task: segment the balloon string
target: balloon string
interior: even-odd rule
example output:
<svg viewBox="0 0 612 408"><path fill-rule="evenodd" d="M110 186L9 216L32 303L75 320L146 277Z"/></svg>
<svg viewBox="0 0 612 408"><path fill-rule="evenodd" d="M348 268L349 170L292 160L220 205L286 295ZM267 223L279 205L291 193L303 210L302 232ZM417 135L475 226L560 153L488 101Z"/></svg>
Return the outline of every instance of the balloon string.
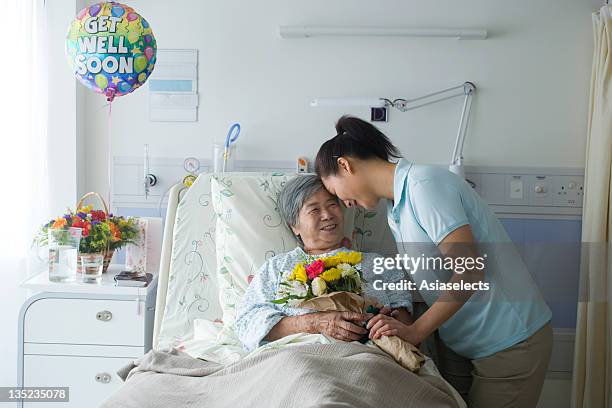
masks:
<svg viewBox="0 0 612 408"><path fill-rule="evenodd" d="M112 134L111 130L112 120L112 100L109 100L108 123L108 133L107 137L108 139L108 196L109 210L112 214L113 211L112 206L112 192L111 194L112 186Z"/></svg>

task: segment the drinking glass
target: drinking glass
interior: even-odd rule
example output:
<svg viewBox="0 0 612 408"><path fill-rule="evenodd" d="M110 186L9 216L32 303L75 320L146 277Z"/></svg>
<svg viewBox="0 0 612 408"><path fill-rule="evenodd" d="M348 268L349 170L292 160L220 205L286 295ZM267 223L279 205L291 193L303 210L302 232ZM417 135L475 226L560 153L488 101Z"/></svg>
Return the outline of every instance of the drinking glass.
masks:
<svg viewBox="0 0 612 408"><path fill-rule="evenodd" d="M81 228L71 227L67 229L48 229L49 273L49 280L55 282L71 282L76 280L77 268L77 256L82 232Z"/></svg>

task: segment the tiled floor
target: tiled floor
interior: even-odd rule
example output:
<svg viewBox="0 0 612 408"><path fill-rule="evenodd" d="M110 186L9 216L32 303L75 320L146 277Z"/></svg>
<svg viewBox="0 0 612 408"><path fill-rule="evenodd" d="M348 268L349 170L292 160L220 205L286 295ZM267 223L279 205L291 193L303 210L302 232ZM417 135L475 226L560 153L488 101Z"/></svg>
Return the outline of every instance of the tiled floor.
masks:
<svg viewBox="0 0 612 408"><path fill-rule="evenodd" d="M570 408L571 380L546 379L539 403L536 408Z"/></svg>

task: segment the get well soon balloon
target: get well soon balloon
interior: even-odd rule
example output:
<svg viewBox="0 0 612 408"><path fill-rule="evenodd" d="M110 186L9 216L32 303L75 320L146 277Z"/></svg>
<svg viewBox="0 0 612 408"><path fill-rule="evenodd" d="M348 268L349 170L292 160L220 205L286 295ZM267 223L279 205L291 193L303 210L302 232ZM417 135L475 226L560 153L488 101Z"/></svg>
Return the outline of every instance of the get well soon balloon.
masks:
<svg viewBox="0 0 612 408"><path fill-rule="evenodd" d="M125 95L140 87L147 79L153 70L156 62L156 41L148 22L130 7L116 2L103 2L88 7L80 11L69 27L66 43L66 54L70 65L79 81L96 92L105 94L110 102L117 96Z"/></svg>

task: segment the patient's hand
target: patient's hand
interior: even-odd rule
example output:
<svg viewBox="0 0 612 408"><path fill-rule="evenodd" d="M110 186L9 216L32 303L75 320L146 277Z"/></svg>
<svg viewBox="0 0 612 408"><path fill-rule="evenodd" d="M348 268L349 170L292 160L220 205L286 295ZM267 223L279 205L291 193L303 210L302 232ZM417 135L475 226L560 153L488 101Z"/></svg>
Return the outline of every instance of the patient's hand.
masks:
<svg viewBox="0 0 612 408"><path fill-rule="evenodd" d="M359 340L367 331L360 325L368 319L372 317L372 314L363 314L351 312L347 312L329 311L330 312L317 312L296 316L284 316L268 333L264 339L268 341L274 341L289 335L297 333L303 333L324 334L339 340L348 341Z"/></svg>
<svg viewBox="0 0 612 408"><path fill-rule="evenodd" d="M346 341L356 341L360 339L368 331L356 323L362 323L368 319L371 315L352 312L343 312L331 311L329 312L319 312L306 315L311 321L315 332L327 335L336 339Z"/></svg>

